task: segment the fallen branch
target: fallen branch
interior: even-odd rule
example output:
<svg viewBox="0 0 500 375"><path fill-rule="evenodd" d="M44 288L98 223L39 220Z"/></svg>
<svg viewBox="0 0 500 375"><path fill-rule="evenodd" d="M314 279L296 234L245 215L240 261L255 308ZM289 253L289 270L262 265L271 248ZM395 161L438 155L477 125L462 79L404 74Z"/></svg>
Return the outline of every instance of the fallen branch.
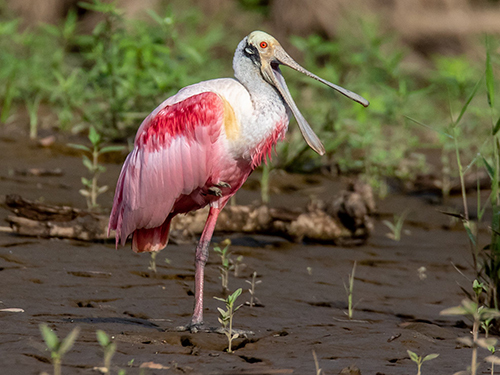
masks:
<svg viewBox="0 0 500 375"><path fill-rule="evenodd" d="M265 206L227 206L220 214L215 231L229 233L261 233L282 236L295 241L303 240L336 243L363 243L369 235L373 227L370 216L375 209L371 190L364 185L353 184L348 191L342 192L339 197L330 202L317 201L311 202L305 210L292 210L272 208ZM107 239L108 216L66 206L55 206L27 200L17 195L8 195L2 205L15 214L7 216L7 220L14 233L27 236L68 238L87 241ZM206 220L208 208L187 214L177 216L171 224L171 241L179 243L194 240L202 231Z"/></svg>

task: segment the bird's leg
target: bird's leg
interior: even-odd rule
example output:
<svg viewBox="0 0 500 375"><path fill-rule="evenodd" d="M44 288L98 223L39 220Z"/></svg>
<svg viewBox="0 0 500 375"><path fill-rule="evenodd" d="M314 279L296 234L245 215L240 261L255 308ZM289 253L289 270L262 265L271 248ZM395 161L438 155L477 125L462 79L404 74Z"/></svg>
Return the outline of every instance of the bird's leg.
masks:
<svg viewBox="0 0 500 375"><path fill-rule="evenodd" d="M190 323L185 327L177 327L181 330L187 330L193 332L198 332L203 324L203 300L204 278L204 271L205 265L208 259L209 252L208 249L213 233L217 219L221 210L221 208L210 207L208 217L202 234L196 249L195 258L195 303L193 315Z"/></svg>
<svg viewBox="0 0 500 375"><path fill-rule="evenodd" d="M208 193L214 195L218 197L222 197L222 192L221 188L231 188L231 185L225 182L221 181L208 188Z"/></svg>

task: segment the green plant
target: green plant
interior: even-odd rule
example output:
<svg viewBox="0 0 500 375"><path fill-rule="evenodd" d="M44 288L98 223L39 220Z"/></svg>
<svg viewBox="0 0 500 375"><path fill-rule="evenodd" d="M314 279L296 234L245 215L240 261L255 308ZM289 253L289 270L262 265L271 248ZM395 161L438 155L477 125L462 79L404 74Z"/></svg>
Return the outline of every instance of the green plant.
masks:
<svg viewBox="0 0 500 375"><path fill-rule="evenodd" d="M395 214L394 217L394 222L391 222L387 220L382 220L383 224L387 226L390 230L391 232L387 234L387 236L395 241L400 241L401 237L401 234L404 222L409 212L410 211L406 210L401 214L399 215Z"/></svg>
<svg viewBox="0 0 500 375"><path fill-rule="evenodd" d="M220 244L215 244L213 250L220 256L221 262L221 266L219 266L222 289L223 293L226 293L229 289L228 290L229 275L229 271L234 267L231 263L231 257L230 259L231 251L229 250L231 243L230 239L226 239ZM224 246L223 248L220 246Z"/></svg>
<svg viewBox="0 0 500 375"><path fill-rule="evenodd" d="M347 286L344 282L344 286L348 299L348 310L347 314L349 319L352 319L353 317L354 310L355 306L353 304L353 298L354 280L357 261L354 261L353 267L348 279L348 284Z"/></svg>
<svg viewBox="0 0 500 375"><path fill-rule="evenodd" d="M51 354L51 357L54 369L54 375L61 375L61 371L62 359L65 354L71 349L78 336L80 330L79 327L75 327L66 337L62 342L48 325L43 323L39 326L43 338L47 347Z"/></svg>
<svg viewBox="0 0 500 375"><path fill-rule="evenodd" d="M99 175L105 171L105 167L99 164L99 156L111 152L121 151L125 148L122 146L110 146L102 147L102 137L92 125L89 129L89 133L88 138L92 144L92 148L79 144L69 144L70 147L81 150L88 154L91 158L85 154L83 156L83 163L91 175L91 179L88 179L82 176L82 182L85 187L78 192L87 199L87 205L89 210L93 210L98 208L97 197L108 190L108 186L98 186L98 181Z"/></svg>
<svg viewBox="0 0 500 375"><path fill-rule="evenodd" d="M263 281L259 280L256 280L257 274L257 273L255 270L252 275L252 279L251 281L247 280L244 281L249 284L250 284L251 288L249 289L248 290L250 294L251 298L250 297L250 302L248 302L249 306L252 307L255 305L254 299L256 299L255 294L255 287L256 285L261 283Z"/></svg>
<svg viewBox="0 0 500 375"><path fill-rule="evenodd" d="M462 315L467 317L472 320L472 339L469 337L458 338L460 342L472 348L470 371L471 375L476 375L479 365L477 359L477 350L479 346L489 350L496 345L497 340L493 338L479 338L479 330L481 323L496 318L500 318L500 312L494 309L488 308L484 306L480 306L478 302L474 302L465 298L460 305L446 309L440 312L440 315ZM475 294L477 299L482 291L483 286L475 280L474 287Z"/></svg>
<svg viewBox="0 0 500 375"><path fill-rule="evenodd" d="M216 297L214 297L215 299L225 303L226 311L221 308L217 308L220 315L218 320L221 325L224 332L228 340L228 347L227 352L232 354L232 341L240 336L238 333L233 333L233 319L234 313L243 305L235 306L236 299L240 296L242 292L241 287L225 299Z"/></svg>
<svg viewBox="0 0 500 375"><path fill-rule="evenodd" d="M424 356L426 357L419 356L415 353L409 350L406 351L409 355L411 360L417 364L417 375L421 375L421 368L423 363L427 361L429 361L438 357L440 355L438 354L431 354Z"/></svg>
<svg viewBox="0 0 500 375"><path fill-rule="evenodd" d="M116 343L112 341L108 335L102 330L97 330L96 333L97 339L99 343L103 349L104 353L104 372L108 375L111 371L111 361L116 351Z"/></svg>

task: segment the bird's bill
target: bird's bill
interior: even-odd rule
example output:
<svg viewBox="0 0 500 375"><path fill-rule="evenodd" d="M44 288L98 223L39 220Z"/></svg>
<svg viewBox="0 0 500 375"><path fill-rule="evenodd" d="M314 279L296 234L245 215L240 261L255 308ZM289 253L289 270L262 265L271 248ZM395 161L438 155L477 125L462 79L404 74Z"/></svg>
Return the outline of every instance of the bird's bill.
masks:
<svg viewBox="0 0 500 375"><path fill-rule="evenodd" d="M302 115L296 105L288 89L285 81L281 74L278 64L266 64L263 68L263 72L270 82L275 86L282 96L296 119L304 139L311 148L320 155L324 155L326 153L323 145L308 123Z"/></svg>
<svg viewBox="0 0 500 375"><path fill-rule="evenodd" d="M278 63L289 67L311 78L315 79L332 88L349 98L367 107L370 103L365 99L357 94L325 80L306 70L293 60L284 50L280 45L275 46L274 55L275 61L271 62L264 62L262 65L262 73L267 80L275 86L291 110L296 119L302 134L305 140L312 149L320 155L324 155L325 151L324 146L300 112L293 99L288 89L285 81L280 71Z"/></svg>
<svg viewBox="0 0 500 375"><path fill-rule="evenodd" d="M310 72L301 66L296 62L286 53L282 47L278 46L277 47L274 52L274 56L279 62L279 63L287 66L297 71L326 85L330 87L339 92L345 96L359 103L365 107L366 107L370 104L366 99L359 95L353 92L323 79Z"/></svg>

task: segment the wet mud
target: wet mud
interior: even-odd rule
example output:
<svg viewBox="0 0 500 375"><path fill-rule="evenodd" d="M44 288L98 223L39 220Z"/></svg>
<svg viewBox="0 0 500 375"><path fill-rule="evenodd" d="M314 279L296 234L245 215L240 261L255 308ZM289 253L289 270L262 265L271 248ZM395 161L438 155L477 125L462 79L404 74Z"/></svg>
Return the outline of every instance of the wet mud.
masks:
<svg viewBox="0 0 500 375"><path fill-rule="evenodd" d="M346 367L355 366L364 374L415 374L416 367L407 354L408 349L422 355L439 352L439 358L423 364L423 374L448 374L467 369L472 350L457 343L456 338L469 335L468 322L459 317L439 316L440 310L458 305L464 297L460 287L469 288L472 274L466 234L437 209L449 210L449 205L459 207L459 199L442 206L422 195L413 196L395 192L379 203L374 233L363 246L348 247L289 242L279 237L231 235L233 259L242 254L244 266L237 277L230 273L229 290L245 289L238 302L250 301L247 281L255 270L260 281L254 293L263 306L243 306L234 316L234 328L253 331L254 335L234 340L235 353L226 353L227 339L221 334L176 332L175 327L188 323L193 307L194 244L170 245L156 257L157 274L148 269L150 258L149 254L135 254L127 247L115 250L113 243L27 238L0 231L0 309L19 308L24 312L0 311L0 374L38 374L51 371L50 354L45 351L38 324L46 323L62 338L76 326L81 332L74 346L63 360L62 374L92 374L103 364L103 355L95 334L98 328L112 336L117 345L117 352L113 359L112 374L121 368L132 374L315 374L314 351L325 374L338 374ZM27 198L84 208L85 201L79 194L81 176L86 174L79 157L6 137L1 139L0 195L15 193ZM273 177L272 204L277 206L306 205L311 195L323 198L333 196L346 182L319 176L297 176L282 175ZM211 252L205 279L205 323L216 328L220 302L212 297L222 297L218 255ZM389 230L381 221L409 209L401 241L397 242L387 237ZM109 209L120 165L110 163L99 182L112 188L99 199L105 209ZM238 204L248 204L258 199L258 178L255 174L237 196ZM354 317L347 319L347 297L345 288L355 260L357 264L354 285ZM59 168L63 174L38 175L15 173L30 168L53 170ZM9 213L0 208L0 221ZM226 236L219 234L213 241L222 241Z"/></svg>

